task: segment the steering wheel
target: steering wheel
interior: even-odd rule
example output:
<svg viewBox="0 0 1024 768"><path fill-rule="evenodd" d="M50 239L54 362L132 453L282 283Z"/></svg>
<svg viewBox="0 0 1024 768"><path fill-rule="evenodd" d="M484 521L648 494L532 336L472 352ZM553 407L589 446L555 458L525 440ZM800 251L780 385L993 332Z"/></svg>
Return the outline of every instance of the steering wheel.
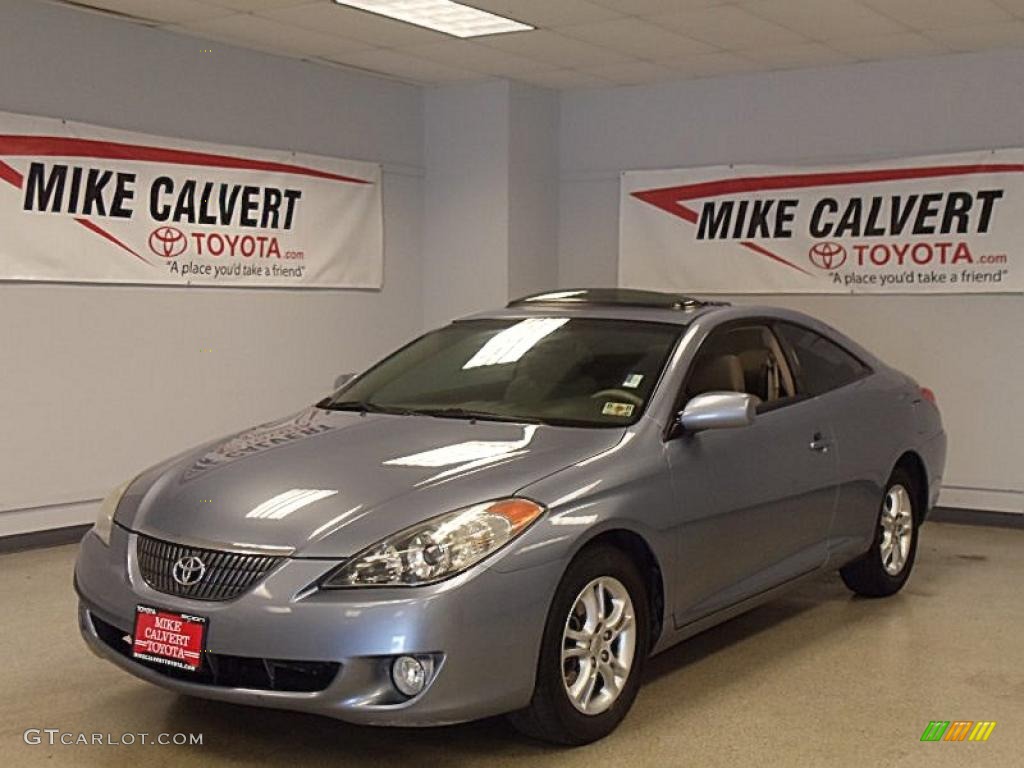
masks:
<svg viewBox="0 0 1024 768"><path fill-rule="evenodd" d="M615 399L627 401L638 407L643 405L644 399L632 392L621 389L612 388L610 389L604 389L596 392L589 397L592 399Z"/></svg>

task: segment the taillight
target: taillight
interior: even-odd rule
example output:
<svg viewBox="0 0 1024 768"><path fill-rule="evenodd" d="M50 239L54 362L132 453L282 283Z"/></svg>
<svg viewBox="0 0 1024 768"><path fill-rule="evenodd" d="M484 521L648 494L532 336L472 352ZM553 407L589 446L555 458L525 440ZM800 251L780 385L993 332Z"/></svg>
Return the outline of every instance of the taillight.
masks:
<svg viewBox="0 0 1024 768"><path fill-rule="evenodd" d="M929 388L925 387L920 387L920 393L923 399L929 402L934 405L937 405L937 400L934 391Z"/></svg>

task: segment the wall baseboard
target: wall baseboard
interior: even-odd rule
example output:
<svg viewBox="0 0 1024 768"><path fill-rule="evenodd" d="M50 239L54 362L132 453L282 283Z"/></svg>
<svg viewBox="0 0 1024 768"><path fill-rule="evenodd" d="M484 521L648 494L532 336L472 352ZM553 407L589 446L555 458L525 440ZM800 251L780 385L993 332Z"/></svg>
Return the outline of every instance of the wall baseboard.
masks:
<svg viewBox="0 0 1024 768"><path fill-rule="evenodd" d="M50 505L17 510L0 511L0 539L12 536L27 534L92 524L95 520L99 508L100 500L95 499L77 502Z"/></svg>
<svg viewBox="0 0 1024 768"><path fill-rule="evenodd" d="M27 550L78 543L87 532L91 529L91 525L77 525L67 527L0 537L0 554L4 554Z"/></svg>
<svg viewBox="0 0 1024 768"><path fill-rule="evenodd" d="M951 523L965 525L974 525L1024 529L1024 515L1011 512L997 512L949 508L936 508L928 515L927 522Z"/></svg>
<svg viewBox="0 0 1024 768"><path fill-rule="evenodd" d="M999 490L948 485L944 485L941 490L937 506L945 508L953 508L971 511L983 511L1024 515L1024 491L1008 490Z"/></svg>

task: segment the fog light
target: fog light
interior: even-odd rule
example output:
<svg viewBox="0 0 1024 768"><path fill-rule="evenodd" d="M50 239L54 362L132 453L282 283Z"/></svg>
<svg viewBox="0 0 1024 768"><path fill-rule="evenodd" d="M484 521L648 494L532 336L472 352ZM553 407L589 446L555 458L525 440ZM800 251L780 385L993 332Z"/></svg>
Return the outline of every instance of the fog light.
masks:
<svg viewBox="0 0 1024 768"><path fill-rule="evenodd" d="M399 656L392 664L392 677L395 687L403 694L410 697L415 696L423 690L427 681L428 672L423 663L419 659L409 656Z"/></svg>

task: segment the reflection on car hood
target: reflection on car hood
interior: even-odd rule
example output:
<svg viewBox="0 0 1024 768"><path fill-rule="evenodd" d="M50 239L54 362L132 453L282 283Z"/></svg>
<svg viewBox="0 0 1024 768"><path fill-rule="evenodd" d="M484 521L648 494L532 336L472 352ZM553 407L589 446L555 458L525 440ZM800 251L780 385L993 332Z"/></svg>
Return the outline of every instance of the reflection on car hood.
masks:
<svg viewBox="0 0 1024 768"><path fill-rule="evenodd" d="M132 486L118 509L117 521L125 527L160 538L198 544L285 548L303 556L345 557L415 522L470 504L512 494L537 479L616 445L624 430L571 428L429 417L331 412L311 407L287 419L260 426L178 457L143 474Z"/></svg>

